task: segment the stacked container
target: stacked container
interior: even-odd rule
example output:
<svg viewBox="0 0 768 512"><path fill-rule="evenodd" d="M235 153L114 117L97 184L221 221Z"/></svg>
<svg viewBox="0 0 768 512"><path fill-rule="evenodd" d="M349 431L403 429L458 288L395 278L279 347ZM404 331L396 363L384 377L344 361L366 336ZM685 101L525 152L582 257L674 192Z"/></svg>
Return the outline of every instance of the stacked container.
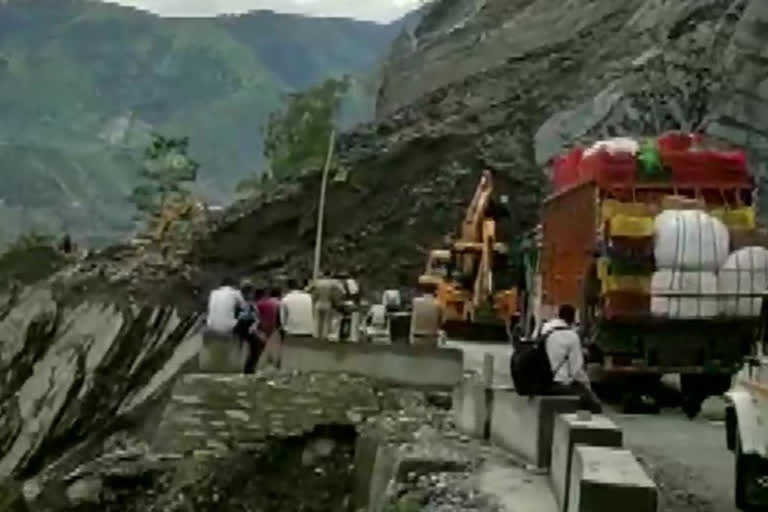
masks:
<svg viewBox="0 0 768 512"><path fill-rule="evenodd" d="M652 316L683 319L708 318L720 315L754 315L757 301L718 300L717 293L737 293L750 283L750 293L768 279L768 269L758 268L765 262L768 268L768 256L753 247L762 244L755 235L754 183L748 172L745 152L718 148L716 143L693 134L673 132L654 138L616 138L598 142L587 148L576 148L555 161L552 178L554 193L544 204L542 218L544 235L542 280L543 300L547 305L580 304L588 294L583 286L597 250L597 270L603 316L609 320ZM751 250L728 260L729 253L747 247Z"/></svg>
<svg viewBox="0 0 768 512"><path fill-rule="evenodd" d="M629 138L615 138L597 142L587 149L576 147L563 156L555 159L552 180L556 194L581 183L593 182L602 187L629 186L639 182L668 182L672 185L720 187L731 187L745 185L750 182L746 153L742 151L722 150L708 147L699 135L671 131L659 137L637 140Z"/></svg>
<svg viewBox="0 0 768 512"><path fill-rule="evenodd" d="M717 284L717 271L727 258L729 249L729 234L724 224L718 219L700 210L666 210L656 217L655 224L655 245L654 252L656 267L652 282L652 294L651 311L653 315L671 318L712 318L718 315ZM690 296L674 297L663 297L665 293L691 294ZM697 297L696 295L709 295L709 297Z"/></svg>
<svg viewBox="0 0 768 512"><path fill-rule="evenodd" d="M609 318L647 315L650 303L651 277L653 270L654 205L638 202L621 202L614 200L605 200L602 204L601 213L604 247L599 266L599 276L602 288L604 314Z"/></svg>
<svg viewBox="0 0 768 512"><path fill-rule="evenodd" d="M760 297L748 297L728 296L724 294L755 294L765 292L768 287L768 250L762 247L747 247L733 252L719 269L717 286L719 293L724 295L719 298L720 311L723 315L731 317L759 317L762 302Z"/></svg>

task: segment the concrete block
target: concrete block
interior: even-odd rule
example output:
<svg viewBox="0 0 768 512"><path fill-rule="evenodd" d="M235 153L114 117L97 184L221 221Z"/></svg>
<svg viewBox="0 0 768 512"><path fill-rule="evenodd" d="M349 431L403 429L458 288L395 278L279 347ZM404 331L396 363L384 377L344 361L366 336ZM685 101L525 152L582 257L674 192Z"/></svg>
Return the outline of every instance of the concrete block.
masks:
<svg viewBox="0 0 768 512"><path fill-rule="evenodd" d="M281 369L288 370L319 372L341 372L359 375L403 385L453 388L461 381L463 373L463 351L456 349L392 345L384 346L367 344L333 343L310 339L286 339L282 346Z"/></svg>
<svg viewBox="0 0 768 512"><path fill-rule="evenodd" d="M473 437L482 439L486 438L486 429L489 418L489 400L487 388L482 380L473 374L464 377L459 385L454 389L453 402L452 406L455 424L460 432Z"/></svg>
<svg viewBox="0 0 768 512"><path fill-rule="evenodd" d="M247 345L242 343L232 335L224 335L208 332L204 332L202 346L198 357L199 369L200 373L218 374L243 373L245 363L247 356Z"/></svg>
<svg viewBox="0 0 768 512"><path fill-rule="evenodd" d="M562 414L555 418L552 448L551 470L550 472L553 488L558 505L558 510L567 512L569 487L572 458L572 453L575 445L585 445L620 448L622 444L622 430L612 421L603 415L591 415L586 419L580 419L579 414Z"/></svg>
<svg viewBox="0 0 768 512"><path fill-rule="evenodd" d="M658 504L658 489L629 450L578 445L573 449L568 512L615 512L618 508L623 512L656 512Z"/></svg>
<svg viewBox="0 0 768 512"><path fill-rule="evenodd" d="M490 431L491 440L500 446L520 455L528 462L540 468L547 468L550 464L555 415L576 412L580 403L578 397L568 396L546 396L524 397L517 394L512 390L494 388L491 408Z"/></svg>
<svg viewBox="0 0 768 512"><path fill-rule="evenodd" d="M374 437L361 436L356 440L355 453L355 478L353 490L353 502L355 509L367 512L376 512L382 509L390 481L394 478L398 468L400 454L397 447Z"/></svg>

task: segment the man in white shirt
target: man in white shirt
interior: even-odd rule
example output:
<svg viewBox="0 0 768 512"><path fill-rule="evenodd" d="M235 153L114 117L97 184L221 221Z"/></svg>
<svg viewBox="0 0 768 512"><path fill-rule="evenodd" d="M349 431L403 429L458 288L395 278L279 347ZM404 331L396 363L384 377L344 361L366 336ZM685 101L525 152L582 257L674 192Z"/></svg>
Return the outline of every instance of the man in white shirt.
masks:
<svg viewBox="0 0 768 512"><path fill-rule="evenodd" d="M247 308L247 304L240 290L235 287L234 279L226 278L222 282L222 286L212 291L209 297L207 319L206 323L208 330L220 334L232 334L237 322L237 316L239 312Z"/></svg>
<svg viewBox="0 0 768 512"><path fill-rule="evenodd" d="M564 305L559 308L558 318L549 321L542 327L541 336L545 343L547 353L554 377L549 395L575 395L581 397L581 406L595 413L599 413L603 410L600 402L592 390L585 368L583 351L579 336L572 327L575 320L575 309L569 305Z"/></svg>
<svg viewBox="0 0 768 512"><path fill-rule="evenodd" d="M282 328L286 336L290 338L313 338L314 330L313 300L311 295L299 287L296 281L292 280L288 282L289 291L282 299L280 306L280 317Z"/></svg>

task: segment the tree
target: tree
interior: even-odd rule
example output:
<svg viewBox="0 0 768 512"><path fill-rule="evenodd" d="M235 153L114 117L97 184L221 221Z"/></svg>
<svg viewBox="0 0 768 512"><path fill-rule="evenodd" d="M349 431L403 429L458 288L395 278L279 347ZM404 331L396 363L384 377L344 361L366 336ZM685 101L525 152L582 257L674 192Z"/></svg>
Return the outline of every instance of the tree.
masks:
<svg viewBox="0 0 768 512"><path fill-rule="evenodd" d="M321 167L327 152L329 136L336 123L342 99L349 89L349 78L329 79L319 85L304 92L289 95L283 107L270 115L264 141L264 154L268 162L268 168L263 171L263 176L280 180L296 175L304 169L314 167ZM238 186L240 190L257 188L262 184L262 179L247 179Z"/></svg>
<svg viewBox="0 0 768 512"><path fill-rule="evenodd" d="M196 180L199 164L188 156L189 139L185 137L179 138L167 137L157 134L153 134L151 144L145 149L143 164L139 174L143 182L134 189L131 195L132 201L142 216L149 219L159 216L170 204L187 201L191 193L184 186Z"/></svg>

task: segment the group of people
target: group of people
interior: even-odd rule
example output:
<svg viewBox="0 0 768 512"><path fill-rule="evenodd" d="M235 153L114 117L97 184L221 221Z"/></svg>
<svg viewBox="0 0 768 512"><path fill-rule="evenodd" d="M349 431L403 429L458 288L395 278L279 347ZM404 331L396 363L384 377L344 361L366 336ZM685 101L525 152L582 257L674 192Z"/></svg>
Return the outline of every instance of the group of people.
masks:
<svg viewBox="0 0 768 512"><path fill-rule="evenodd" d="M308 285L294 280L288 281L288 291L284 294L279 287L260 288L247 281L236 287L234 279L228 278L223 281L221 286L211 292L208 304L207 330L224 335L234 335L247 350L243 371L248 374L268 365L279 367L282 341L286 338L328 339L334 315L354 306L359 300L359 289L353 280L321 278ZM557 395L578 395L584 407L597 412L601 410L601 403L592 390L585 366L584 350L578 333L575 328L576 310L568 304L559 308L557 317L545 323L536 335L537 343L544 348L552 379L542 393ZM418 346L437 346L440 340L442 320L441 310L431 289L425 287L420 295L412 300L410 344ZM401 308L401 298L397 290L386 290L380 303L373 306L366 317L365 324L375 324L383 333L386 329L389 316Z"/></svg>
<svg viewBox="0 0 768 512"><path fill-rule="evenodd" d="M282 340L286 337L303 337L310 338L314 335L313 308L313 298L297 281L288 281L288 292L284 294L280 287L264 288L255 286L247 280L236 287L234 279L225 277L220 287L212 291L209 297L206 325L208 331L223 335L234 335L247 350L243 371L247 373L254 373L256 369L270 365L279 367Z"/></svg>

